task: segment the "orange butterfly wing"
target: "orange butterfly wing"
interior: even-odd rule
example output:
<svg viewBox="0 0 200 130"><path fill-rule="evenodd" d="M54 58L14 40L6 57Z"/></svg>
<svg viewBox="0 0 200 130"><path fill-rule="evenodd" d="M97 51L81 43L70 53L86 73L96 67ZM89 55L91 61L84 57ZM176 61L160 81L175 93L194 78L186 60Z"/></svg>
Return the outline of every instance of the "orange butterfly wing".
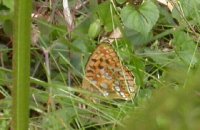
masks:
<svg viewBox="0 0 200 130"><path fill-rule="evenodd" d="M136 92L136 89L135 78L131 72L125 67L122 65L118 56L114 49L113 50L112 46L105 43L101 43L96 49L91 56L86 66L85 73L85 78L83 79L82 86L85 89L95 93L100 94L113 99L120 99L129 100L133 98Z"/></svg>

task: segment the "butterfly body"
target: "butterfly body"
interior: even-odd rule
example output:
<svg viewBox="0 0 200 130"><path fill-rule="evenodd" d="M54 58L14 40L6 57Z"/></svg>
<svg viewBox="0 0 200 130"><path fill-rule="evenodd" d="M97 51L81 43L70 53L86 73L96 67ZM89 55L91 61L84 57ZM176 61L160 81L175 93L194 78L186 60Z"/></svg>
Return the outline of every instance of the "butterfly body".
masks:
<svg viewBox="0 0 200 130"><path fill-rule="evenodd" d="M101 43L96 49L90 57L90 58L86 66L85 73L85 78L83 79L82 86L83 88L92 92L95 93L99 94L112 99L120 99L129 100L133 98L136 92L136 89L135 78L131 72L124 66L122 64L117 54L113 48L112 47L112 46L106 43Z"/></svg>

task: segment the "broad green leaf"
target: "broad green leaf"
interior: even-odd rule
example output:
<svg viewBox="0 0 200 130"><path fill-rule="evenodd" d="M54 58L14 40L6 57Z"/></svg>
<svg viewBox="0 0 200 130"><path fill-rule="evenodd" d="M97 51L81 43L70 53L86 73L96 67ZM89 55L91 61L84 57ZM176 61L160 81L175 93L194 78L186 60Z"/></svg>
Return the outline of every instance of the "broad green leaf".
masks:
<svg viewBox="0 0 200 130"><path fill-rule="evenodd" d="M132 29L125 28L125 34L128 39L132 45L136 48L138 47L145 46L147 44L147 40L148 41L152 38L153 34L151 32L147 34L149 35L143 35L140 33Z"/></svg>
<svg viewBox="0 0 200 130"><path fill-rule="evenodd" d="M164 53L160 50L158 49L149 50L151 49L145 49L144 51L146 56L151 58L156 64L161 65L166 65L173 61L174 60L176 56L175 56L174 52L170 52Z"/></svg>
<svg viewBox="0 0 200 130"><path fill-rule="evenodd" d="M195 51L196 45L194 43L192 38L184 32L180 31L175 33L174 34L174 38L173 43L175 46L175 50L176 48L177 53L182 60L189 65L189 64L194 65L196 62L197 64L198 59L197 59L196 55L193 54L197 53Z"/></svg>
<svg viewBox="0 0 200 130"><path fill-rule="evenodd" d="M122 10L121 13L121 17L124 24L127 28L136 30L137 31L143 34L148 34L157 21L159 17L159 11L154 3L150 2L145 2L138 8L134 8L133 6L129 5L125 6Z"/></svg>
<svg viewBox="0 0 200 130"><path fill-rule="evenodd" d="M184 19L181 17L183 16L188 19L190 20L194 20L193 19L197 21L198 23L199 21L199 17L200 5L200 1L198 0L179 0L179 4L177 8L174 8L172 12L172 16L178 20L180 24ZM180 14L180 12L182 13L184 14Z"/></svg>
<svg viewBox="0 0 200 130"><path fill-rule="evenodd" d="M114 9L108 0L107 2L105 2L99 5L98 8L97 12L98 16L103 24L105 28L106 31L108 32L112 31L113 27L113 23L114 25L117 19L115 17L115 13Z"/></svg>

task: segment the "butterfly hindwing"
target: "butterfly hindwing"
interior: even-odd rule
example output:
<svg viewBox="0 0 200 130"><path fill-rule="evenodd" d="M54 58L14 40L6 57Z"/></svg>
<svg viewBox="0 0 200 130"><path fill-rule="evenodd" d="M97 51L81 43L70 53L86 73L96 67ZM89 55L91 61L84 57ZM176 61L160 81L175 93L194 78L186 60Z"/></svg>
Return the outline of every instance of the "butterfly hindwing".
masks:
<svg viewBox="0 0 200 130"><path fill-rule="evenodd" d="M85 73L85 78L83 79L82 86L83 88L95 93L100 94L113 99L122 99L129 100L133 97L134 97L136 89L135 79L133 75L126 67L122 65L118 56L114 49L113 50L112 46L105 43L101 43L96 49L90 57L86 66Z"/></svg>

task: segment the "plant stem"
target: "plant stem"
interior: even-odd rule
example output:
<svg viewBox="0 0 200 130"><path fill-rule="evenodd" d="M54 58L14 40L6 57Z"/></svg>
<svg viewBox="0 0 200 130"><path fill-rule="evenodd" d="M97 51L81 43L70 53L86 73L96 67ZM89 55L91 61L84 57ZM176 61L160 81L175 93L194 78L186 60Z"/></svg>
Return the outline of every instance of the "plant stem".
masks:
<svg viewBox="0 0 200 130"><path fill-rule="evenodd" d="M30 36L31 32L31 15L32 1L28 0L15 0L14 21L14 31L13 52L13 87L12 92L13 100L13 104L12 108L13 108L12 129L17 130L27 130L28 128L29 116L29 100L30 72L30 46L31 40Z"/></svg>

